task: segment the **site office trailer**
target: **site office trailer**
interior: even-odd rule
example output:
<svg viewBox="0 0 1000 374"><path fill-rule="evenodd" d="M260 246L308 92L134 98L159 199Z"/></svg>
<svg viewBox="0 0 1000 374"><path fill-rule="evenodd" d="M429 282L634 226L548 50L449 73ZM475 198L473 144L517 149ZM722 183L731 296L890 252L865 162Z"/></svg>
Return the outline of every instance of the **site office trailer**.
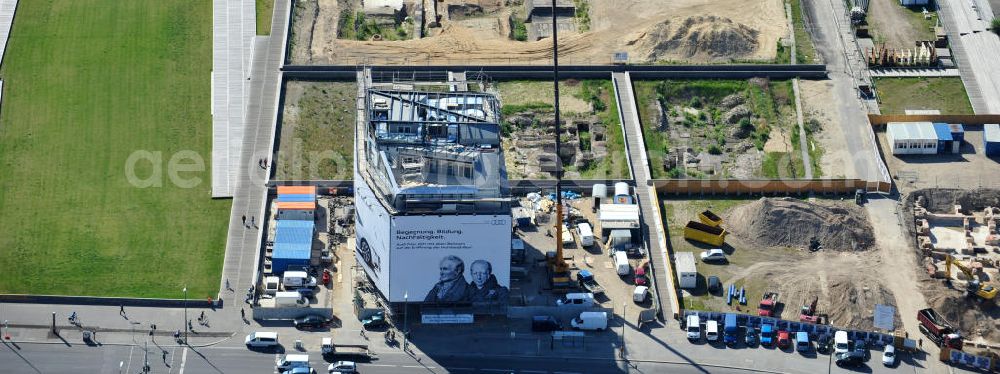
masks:
<svg viewBox="0 0 1000 374"><path fill-rule="evenodd" d="M473 300L459 299L442 301L433 299L431 293L445 287L454 288L454 296L473 282L473 264L480 271L489 269L492 284L504 288L503 296L510 286L511 234L511 214L461 214L392 215L385 209L364 180L356 177L356 259L382 295L390 302L465 302Z"/></svg>

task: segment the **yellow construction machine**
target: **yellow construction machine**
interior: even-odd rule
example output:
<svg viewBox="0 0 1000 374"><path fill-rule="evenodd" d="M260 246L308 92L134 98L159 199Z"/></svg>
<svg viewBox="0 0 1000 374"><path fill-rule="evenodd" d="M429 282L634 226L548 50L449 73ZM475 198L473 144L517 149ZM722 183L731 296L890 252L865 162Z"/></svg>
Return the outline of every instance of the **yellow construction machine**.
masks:
<svg viewBox="0 0 1000 374"><path fill-rule="evenodd" d="M969 295L974 295L984 300L994 300L998 293L998 289L990 285L982 284L978 277L975 276L970 268L964 265L949 254L946 259L946 281L951 282L952 278L951 270L952 264L965 274L968 280L966 290Z"/></svg>

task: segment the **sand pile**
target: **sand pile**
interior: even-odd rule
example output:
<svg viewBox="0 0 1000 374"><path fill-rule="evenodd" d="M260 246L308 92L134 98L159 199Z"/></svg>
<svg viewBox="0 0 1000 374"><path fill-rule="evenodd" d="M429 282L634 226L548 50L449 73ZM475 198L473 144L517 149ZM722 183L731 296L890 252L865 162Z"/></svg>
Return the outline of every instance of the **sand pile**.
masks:
<svg viewBox="0 0 1000 374"><path fill-rule="evenodd" d="M649 27L635 42L640 52L648 61L688 59L697 57L715 60L749 58L757 51L759 31L725 17L709 16L686 17L683 21L667 20Z"/></svg>
<svg viewBox="0 0 1000 374"><path fill-rule="evenodd" d="M845 251L861 251L871 249L875 246L874 234L862 209L850 203L812 203L802 200L787 198L761 198L760 200L733 209L727 214L725 227L738 239L749 245L764 247L817 248L826 250Z"/></svg>

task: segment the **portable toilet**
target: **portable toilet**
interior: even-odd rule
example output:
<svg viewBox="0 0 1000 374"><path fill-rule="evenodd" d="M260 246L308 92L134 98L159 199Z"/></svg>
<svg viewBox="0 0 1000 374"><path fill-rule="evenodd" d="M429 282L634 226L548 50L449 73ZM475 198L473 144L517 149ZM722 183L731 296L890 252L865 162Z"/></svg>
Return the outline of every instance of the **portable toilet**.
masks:
<svg viewBox="0 0 1000 374"><path fill-rule="evenodd" d="M1000 124L985 124L983 132L984 149L987 156L1000 156Z"/></svg>
<svg viewBox="0 0 1000 374"><path fill-rule="evenodd" d="M595 207L599 207L602 200L606 199L607 195L607 185L603 184L594 184L592 188L592 192L593 202Z"/></svg>
<svg viewBox="0 0 1000 374"><path fill-rule="evenodd" d="M964 142L964 126L961 124L949 124L950 131L952 137L955 142L960 143Z"/></svg>

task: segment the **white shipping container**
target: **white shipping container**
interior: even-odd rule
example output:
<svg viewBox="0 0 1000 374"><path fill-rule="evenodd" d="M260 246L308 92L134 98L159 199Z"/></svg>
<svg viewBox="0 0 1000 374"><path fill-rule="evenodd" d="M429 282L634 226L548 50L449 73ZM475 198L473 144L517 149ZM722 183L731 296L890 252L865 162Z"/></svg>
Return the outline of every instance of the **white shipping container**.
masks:
<svg viewBox="0 0 1000 374"><path fill-rule="evenodd" d="M622 195L629 195L629 186L627 183L623 182L619 182L615 184L615 196Z"/></svg>

